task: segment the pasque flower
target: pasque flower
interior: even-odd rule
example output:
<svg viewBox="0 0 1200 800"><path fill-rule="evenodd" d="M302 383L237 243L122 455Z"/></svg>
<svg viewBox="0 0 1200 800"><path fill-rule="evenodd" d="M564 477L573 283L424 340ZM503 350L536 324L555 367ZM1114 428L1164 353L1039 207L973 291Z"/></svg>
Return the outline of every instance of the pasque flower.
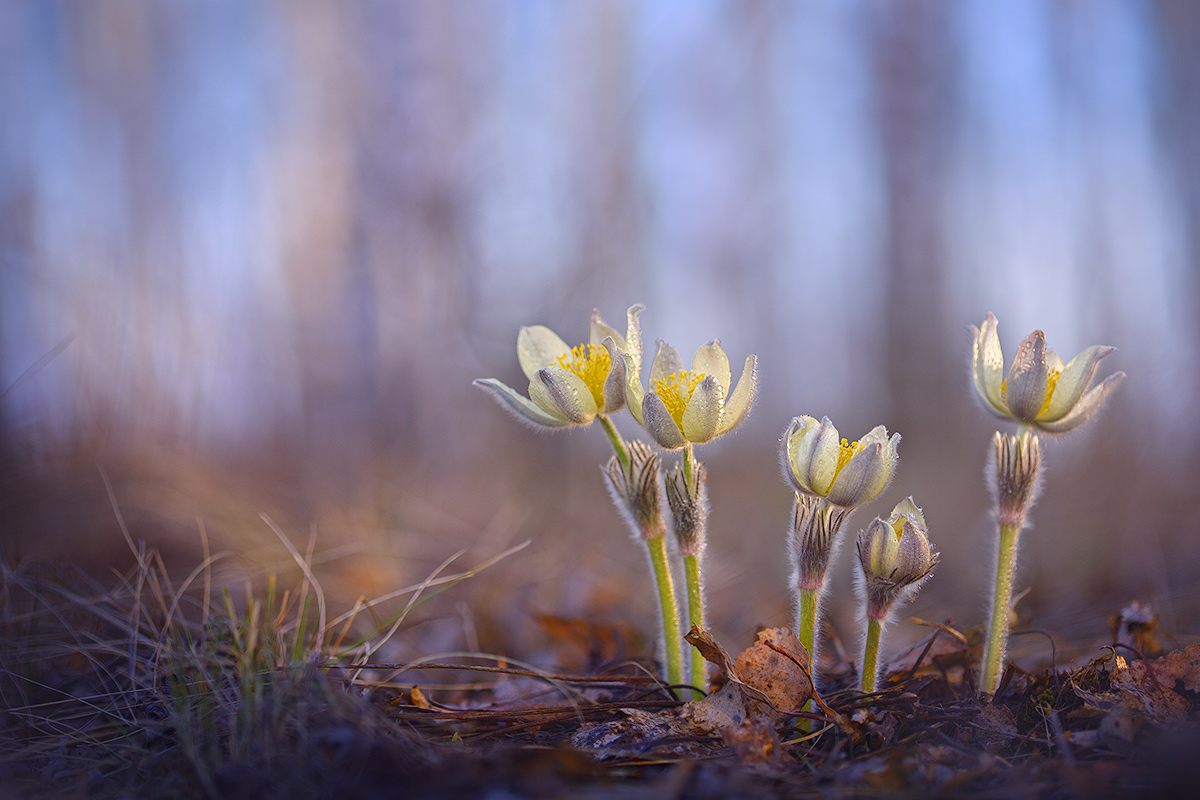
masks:
<svg viewBox="0 0 1200 800"><path fill-rule="evenodd" d="M599 414L610 414L625 406L626 367L640 368L642 353L641 333L638 318L644 306L637 304L627 309L627 333L623 336L602 321L598 311L592 313L589 342L572 348L546 326L538 325L520 328L517 345L519 363L529 382L528 398L496 379L476 379L474 384L485 390L519 419L535 426L554 428L588 424Z"/></svg>
<svg viewBox="0 0 1200 800"><path fill-rule="evenodd" d="M931 573L937 562L937 554L931 553L923 514L910 497L900 502L886 519L877 517L859 536L856 548L862 576L857 585L865 608L866 622L860 680L860 688L865 692L873 692L878 678L879 651L884 628L890 621L894 608L914 594Z"/></svg>
<svg viewBox="0 0 1200 800"><path fill-rule="evenodd" d="M689 370L673 347L659 339L657 352L651 364L648 391L641 382L639 365L631 356L625 359L625 395L632 415L650 434L657 444L666 449L677 449L709 441L728 432L746 417L754 399L757 380L757 358L753 355L748 356L737 385L733 386L729 360L717 339L696 350Z"/></svg>
<svg viewBox="0 0 1200 800"><path fill-rule="evenodd" d="M819 421L809 415L794 418L784 435L781 451L785 476L800 493L827 499L831 504L845 508L857 507L877 497L891 481L897 461L898 432L889 439L885 427L879 425L855 443L840 438L837 430L826 416Z"/></svg>
<svg viewBox="0 0 1200 800"><path fill-rule="evenodd" d="M1051 434L1069 431L1083 424L1093 415L1107 396L1126 375L1122 372L1114 373L1095 386L1091 386L1100 361L1116 349L1110 346L1096 345L1087 348L1065 365L1055 351L1047 350L1044 333L1040 330L1032 331L1021 343L1006 375L998 331L998 319L990 312L980 328L972 326L973 342L971 367L974 388L985 409L998 417L1015 421Z"/></svg>

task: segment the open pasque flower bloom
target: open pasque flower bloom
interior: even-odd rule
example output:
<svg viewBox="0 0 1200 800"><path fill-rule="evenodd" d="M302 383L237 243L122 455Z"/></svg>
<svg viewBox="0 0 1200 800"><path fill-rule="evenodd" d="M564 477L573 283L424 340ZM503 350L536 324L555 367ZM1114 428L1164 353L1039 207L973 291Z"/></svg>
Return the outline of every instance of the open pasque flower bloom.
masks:
<svg viewBox="0 0 1200 800"><path fill-rule="evenodd" d="M690 443L704 443L728 432L747 416L756 392L757 374L757 358L753 355L748 356L737 385L733 387L729 360L717 339L696 350L689 370L673 347L659 339L657 352L651 364L649 392L642 384L639 366L632 357L625 358L625 395L632 415L650 434L657 444L666 449L679 449Z"/></svg>
<svg viewBox="0 0 1200 800"><path fill-rule="evenodd" d="M1092 416L1107 396L1125 376L1124 372L1114 373L1095 386L1090 386L1100 361L1116 349L1110 346L1096 345L1087 348L1065 365L1055 352L1046 348L1044 332L1034 330L1021 343L1006 375L998 332L998 319L990 312L980 328L973 327L972 377L975 390L985 409L998 417L1015 421L1048 433L1062 433L1080 426Z"/></svg>
<svg viewBox="0 0 1200 800"><path fill-rule="evenodd" d="M597 414L607 414L620 410L626 402L625 388L627 364L640 369L642 348L638 316L645 307L639 304L629 307L627 314L627 331L624 337L603 322L597 310L592 313L589 342L572 348L550 329L541 325L522 327L518 335L517 346L519 363L529 382L528 398L496 379L476 379L473 383L488 392L505 408L521 420L537 426L553 428L589 424Z"/></svg>
<svg viewBox="0 0 1200 800"><path fill-rule="evenodd" d="M900 502L886 519L877 517L860 535L857 542L858 557L863 576L868 616L875 619L885 619L897 602L910 596L931 573L937 562L937 554L931 553L925 520L922 513L910 497Z"/></svg>
<svg viewBox="0 0 1200 800"><path fill-rule="evenodd" d="M897 450L900 436L897 432L889 438L884 426L877 426L858 441L852 443L840 438L837 430L826 416L819 421L810 416L802 416L794 419L783 435L781 451L785 476L800 493L827 498L831 504L846 508L857 507L877 497L891 481L898 458Z"/></svg>

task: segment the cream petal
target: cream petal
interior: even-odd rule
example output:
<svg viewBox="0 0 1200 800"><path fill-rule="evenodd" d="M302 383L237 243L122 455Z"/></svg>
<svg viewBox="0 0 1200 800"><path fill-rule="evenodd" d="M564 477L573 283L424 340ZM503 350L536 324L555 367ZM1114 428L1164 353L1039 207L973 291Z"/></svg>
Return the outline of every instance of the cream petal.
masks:
<svg viewBox="0 0 1200 800"><path fill-rule="evenodd" d="M627 330L625 338L625 350L630 354L635 370L641 372L643 347L639 316L646 308L641 304L633 304L627 311Z"/></svg>
<svg viewBox="0 0 1200 800"><path fill-rule="evenodd" d="M1009 371L1006 387L1006 399L1008 408L1014 417L1023 421L1032 422L1040 412L1045 401L1048 385L1048 366L1045 349L1045 339L1042 331L1036 330L1024 338L1018 349Z"/></svg>
<svg viewBox="0 0 1200 800"><path fill-rule="evenodd" d="M534 426L556 428L570 425L570 421L549 415L530 400L496 379L477 379L472 383L488 393L506 410L519 420Z"/></svg>
<svg viewBox="0 0 1200 800"><path fill-rule="evenodd" d="M642 404L643 424L646 429L660 446L666 449L679 449L686 445L687 441L679 427L671 416L661 398L655 392L650 392L645 397Z"/></svg>
<svg viewBox="0 0 1200 800"><path fill-rule="evenodd" d="M649 379L651 387L657 381L676 373L685 371L686 367L677 351L663 340L659 338L657 352L651 364Z"/></svg>
<svg viewBox="0 0 1200 800"><path fill-rule="evenodd" d="M737 384L726 400L718 435L724 434L742 422L748 414L755 398L757 390L757 358L754 354L746 358L742 373Z"/></svg>
<svg viewBox="0 0 1200 800"><path fill-rule="evenodd" d="M620 351L619 355L623 365L625 376L625 398L627 406L639 425L644 424L642 409L645 392L639 372L631 355Z"/></svg>
<svg viewBox="0 0 1200 800"><path fill-rule="evenodd" d="M620 349L627 349L625 338L615 329L603 322L600 314L597 309L593 309L590 323L589 336L590 343L598 346L602 344L605 338L611 337Z"/></svg>
<svg viewBox="0 0 1200 800"><path fill-rule="evenodd" d="M795 417L785 431L781 439L780 453L784 478L791 483L797 489L808 490L800 485L796 467L796 451L805 434L820 423L816 419L810 416Z"/></svg>
<svg viewBox="0 0 1200 800"><path fill-rule="evenodd" d="M626 361L621 357L622 352L617 346L613 338L610 336L603 339L602 344L608 352L612 366L605 380L603 388L604 406L601 412L606 414L616 412L626 404Z"/></svg>
<svg viewBox="0 0 1200 800"><path fill-rule="evenodd" d="M823 417L820 424L803 438L796 451L796 464L798 477L809 493L826 497L834 480L836 467L840 451L840 438L837 430L827 417Z"/></svg>
<svg viewBox="0 0 1200 800"><path fill-rule="evenodd" d="M557 412L564 418L576 424L584 424L591 421L598 409L590 391L582 379L570 371L558 366L550 366L538 371L530 382L530 399L545 411L553 415Z"/></svg>
<svg viewBox="0 0 1200 800"><path fill-rule="evenodd" d="M560 356L570 355L571 349L560 337L543 324L521 328L518 335L517 348L519 363L526 377L532 380L537 371L549 365L556 363Z"/></svg>
<svg viewBox="0 0 1200 800"><path fill-rule="evenodd" d="M1125 377L1125 372L1118 372L1109 376L1085 394L1083 398L1076 404L1069 413L1060 420L1036 423L1037 429L1053 434L1062 433L1075 429L1087 421L1098 409L1104 400Z"/></svg>
<svg viewBox="0 0 1200 800"><path fill-rule="evenodd" d="M691 369L692 373L714 376L724 391L728 392L732 386L730 365L727 355L721 347L718 339L700 347L696 352L693 359Z"/></svg>
<svg viewBox="0 0 1200 800"><path fill-rule="evenodd" d="M1039 415L1038 421L1056 421L1066 416L1079 401L1092 382L1100 361L1116 349L1109 346L1096 345L1089 347L1076 356L1062 371L1054 390L1050 403L1045 412Z"/></svg>
<svg viewBox="0 0 1200 800"><path fill-rule="evenodd" d="M1048 369L1051 371L1058 371L1060 374L1064 369L1064 364L1061 359L1061 358L1054 349L1048 349L1046 354Z"/></svg>
<svg viewBox="0 0 1200 800"><path fill-rule="evenodd" d="M884 443L873 442L857 452L837 475L828 492L828 498L831 504L847 508L859 506L873 499L885 486L889 477L883 458Z"/></svg>
<svg viewBox="0 0 1200 800"><path fill-rule="evenodd" d="M682 433L687 440L694 443L701 443L709 441L717 435L721 420L723 401L723 390L716 376L708 375L697 385L686 405L682 417Z"/></svg>
<svg viewBox="0 0 1200 800"><path fill-rule="evenodd" d="M902 516L909 518L919 527L925 529L926 525L921 509L916 505L911 496L901 501L894 509L891 516L892 519L896 519Z"/></svg>
<svg viewBox="0 0 1200 800"><path fill-rule="evenodd" d="M1004 361L998 334L998 320L990 311L981 328L971 327L974 336L972 358L972 375L977 394L988 410L1000 416L1008 416L1003 400L1001 390L1004 378Z"/></svg>

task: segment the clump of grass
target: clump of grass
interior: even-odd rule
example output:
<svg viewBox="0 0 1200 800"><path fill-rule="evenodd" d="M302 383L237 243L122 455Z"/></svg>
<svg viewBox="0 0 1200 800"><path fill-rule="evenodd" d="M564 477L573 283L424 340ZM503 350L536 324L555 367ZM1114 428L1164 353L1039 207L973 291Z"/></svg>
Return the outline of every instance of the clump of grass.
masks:
<svg viewBox="0 0 1200 800"><path fill-rule="evenodd" d="M110 589L72 567L0 563L0 765L0 784L12 792L41 797L54 792L103 797L134 792L138 797L336 796L364 783L364 771L395 773L428 765L435 757L429 745L388 719L359 678L359 668L400 629L414 606L500 560L524 544L469 570L444 575L457 553L420 583L372 600L360 597L350 611L332 616L310 564L272 522L264 519L289 550L303 576L286 589L272 576L237 591L214 587L214 564L232 557L227 553L207 555L177 586L157 552L130 542L136 565ZM380 615L381 603L407 597L402 609Z"/></svg>

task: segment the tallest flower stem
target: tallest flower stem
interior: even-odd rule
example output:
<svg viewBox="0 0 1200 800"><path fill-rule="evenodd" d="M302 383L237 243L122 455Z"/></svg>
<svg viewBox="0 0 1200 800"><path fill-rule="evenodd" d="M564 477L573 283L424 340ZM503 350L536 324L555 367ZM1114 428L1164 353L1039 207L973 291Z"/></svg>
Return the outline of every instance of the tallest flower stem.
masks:
<svg viewBox="0 0 1200 800"><path fill-rule="evenodd" d="M1009 632L1009 621L1015 560L1020 529L1017 525L1001 524L999 528L999 544L995 588L985 654L982 689L989 694L995 694L999 685Z"/></svg>

